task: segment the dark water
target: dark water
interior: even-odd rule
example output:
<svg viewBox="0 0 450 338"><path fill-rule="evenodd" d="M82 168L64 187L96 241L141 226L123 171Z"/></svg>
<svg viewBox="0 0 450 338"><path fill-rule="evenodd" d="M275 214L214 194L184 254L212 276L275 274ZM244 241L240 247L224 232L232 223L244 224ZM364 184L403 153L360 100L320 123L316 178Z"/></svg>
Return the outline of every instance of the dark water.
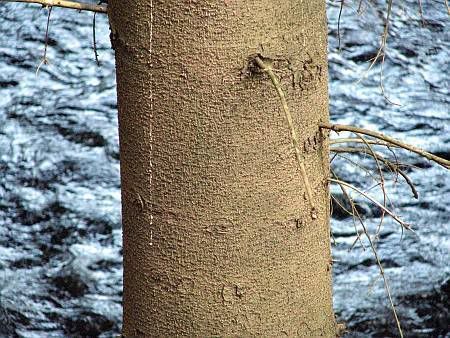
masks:
<svg viewBox="0 0 450 338"><path fill-rule="evenodd" d="M112 337L120 331L122 286L119 171L114 62L108 39L109 32L105 16L98 15L97 33L101 67L96 66L91 46L92 15L53 8L48 53L50 64L41 67L38 78L35 73L43 52L47 11L21 4L0 4L0 219L0 337ZM338 54L336 36L338 4L329 4L330 38L330 88L332 120L383 131L445 157L450 158L449 67L450 42L445 5L443 1L423 1L426 26L422 27L415 1L402 1L404 8L395 7L385 69L385 87L390 99L403 105L391 106L380 93L377 73L379 66L359 86L355 84L376 52L382 27L384 4L371 5L362 16L355 15L357 4L348 1L341 24L342 52ZM401 232L398 225L386 218L377 246L389 280L402 324L408 337L450 337L450 174L441 168L401 151L398 156L416 166L407 171L419 191L420 199L416 201L400 178L397 186L389 179L387 186L396 211L407 221L413 224L416 233ZM384 288L373 257L365 242L366 250L357 245L348 252L355 238L352 220L338 209L332 224L337 245L334 249L334 272L335 308L340 321L345 321L351 330L347 337L393 337L397 335ZM338 176L361 187L373 186L370 176L344 159L333 160L333 166ZM380 212L361 198L360 208L370 229L375 230ZM352 158L374 170L374 165L369 158ZM338 189L333 186L333 194L342 199ZM381 197L379 192L370 190L374 196Z"/></svg>

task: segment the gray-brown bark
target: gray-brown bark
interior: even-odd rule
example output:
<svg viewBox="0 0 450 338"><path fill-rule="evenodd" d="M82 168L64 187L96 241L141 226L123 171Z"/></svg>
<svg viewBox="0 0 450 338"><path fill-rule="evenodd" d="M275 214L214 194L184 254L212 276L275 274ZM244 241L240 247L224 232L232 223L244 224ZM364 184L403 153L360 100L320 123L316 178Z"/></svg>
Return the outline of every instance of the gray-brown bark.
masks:
<svg viewBox="0 0 450 338"><path fill-rule="evenodd" d="M120 136L124 248L124 337L177 336L272 336L335 337L335 324L332 305L329 234L328 179L328 146L319 133L318 123L328 123L325 2L321 0L308 1L290 0L213 0L196 1L162 0L111 0L108 8L116 57ZM283 87L303 149L302 154L312 191L317 218L313 221L293 149L289 131L277 93L268 77L251 60L258 54L272 65Z"/></svg>

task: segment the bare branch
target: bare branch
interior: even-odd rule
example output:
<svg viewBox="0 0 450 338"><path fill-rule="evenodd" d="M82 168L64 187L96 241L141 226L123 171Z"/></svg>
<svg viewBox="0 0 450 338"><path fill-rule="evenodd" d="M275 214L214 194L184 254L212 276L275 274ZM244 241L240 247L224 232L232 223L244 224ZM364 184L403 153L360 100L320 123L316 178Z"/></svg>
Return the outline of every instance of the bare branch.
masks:
<svg viewBox="0 0 450 338"><path fill-rule="evenodd" d="M349 188L353 189L354 187L342 181L336 179L335 181L340 187L346 197L349 201L352 206L352 209L357 217L369 242L370 246L375 258L381 275L383 279L385 288L391 307L397 327L399 332L400 338L404 337L400 322L397 313L392 297L389 284L382 265L381 260L375 247L375 245L369 234L368 230L363 221L357 209L354 204L354 202L350 195L345 188L345 186L349 187Z"/></svg>
<svg viewBox="0 0 450 338"><path fill-rule="evenodd" d="M318 128L332 130L336 132L344 131L348 131L356 133L360 133L366 135L379 139L407 150L415 153L429 160L437 163L447 169L450 169L450 161L440 157L432 154L424 150L414 146L410 145L381 133L365 129L347 125L334 124L324 123L320 123Z"/></svg>
<svg viewBox="0 0 450 338"><path fill-rule="evenodd" d="M347 143L364 143L361 139L355 138L349 137L351 138L344 138L330 139L330 145L336 144ZM398 147L389 143L378 140L366 140L369 144L376 145L378 145L388 147Z"/></svg>
<svg viewBox="0 0 450 338"><path fill-rule="evenodd" d="M370 154L373 158L375 160L379 175L380 179L380 185L383 196L383 205L386 209L387 205L387 195L385 187L385 182L383 172L381 168L381 166L379 162L379 159L374 151L371 146L362 135L358 134L355 135L362 140L368 149ZM378 236L385 216L385 212L383 208L382 213L380 218L380 222L378 226L377 235Z"/></svg>
<svg viewBox="0 0 450 338"><path fill-rule="evenodd" d="M358 163L347 156L342 155L342 153L347 153L344 151L339 151L340 148L338 148L330 147L330 151L335 153L335 157L337 155L338 157L343 159L345 160L355 167L362 170L367 174L365 175L370 176L370 177L374 182L379 183L376 176L366 167Z"/></svg>
<svg viewBox="0 0 450 338"><path fill-rule="evenodd" d="M363 191L352 185L348 183L343 181L330 178L328 180L333 183L337 183L337 184L345 186L355 191L363 196L369 200L377 206L382 210L383 210L389 215L404 228L413 231L410 226L410 225L406 223L397 216L390 210L386 208L379 202L374 198Z"/></svg>
<svg viewBox="0 0 450 338"><path fill-rule="evenodd" d="M361 239L361 235L360 231L358 231L355 219L357 217L356 214L357 210L356 209L356 205L345 189L346 188L341 185L339 185L344 196L349 202L352 209L352 211L350 211L344 207L341 203L337 204L344 210L349 213L349 214L352 218L353 224L355 230L356 238L354 242L350 248L349 250L350 252L359 240L359 242L363 250L366 250L364 244ZM330 171L332 175L335 179L340 180L338 176L336 174L331 168ZM337 202L338 202L337 198L333 199ZM361 218L360 220L362 222L363 222ZM358 212L358 216L360 216L359 214Z"/></svg>
<svg viewBox="0 0 450 338"><path fill-rule="evenodd" d="M414 185L414 184L404 171L400 169L400 164L395 164L383 157L379 154L375 152L377 159L382 161L389 169L398 174L402 176L410 187L412 192L415 199L419 199L419 195ZM329 151L336 153L363 153L368 155L373 156L366 148L356 147L331 147Z"/></svg>
<svg viewBox="0 0 450 338"><path fill-rule="evenodd" d="M100 13L107 13L107 5L99 5L79 2L63 0L0 0L0 2L19 2L28 3L39 4L45 7L59 7L72 9L79 10L90 11Z"/></svg>

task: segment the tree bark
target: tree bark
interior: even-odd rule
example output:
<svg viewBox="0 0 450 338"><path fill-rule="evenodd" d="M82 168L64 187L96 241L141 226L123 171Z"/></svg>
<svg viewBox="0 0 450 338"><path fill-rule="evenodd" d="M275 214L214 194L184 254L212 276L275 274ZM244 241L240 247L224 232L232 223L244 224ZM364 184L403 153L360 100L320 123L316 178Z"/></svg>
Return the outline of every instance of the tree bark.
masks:
<svg viewBox="0 0 450 338"><path fill-rule="evenodd" d="M331 260L329 235L328 164L328 143L319 130L318 123L328 123L327 64L326 54L327 40L325 0L272 0L110 0L108 5L111 27L111 37L116 56L122 191L124 275L124 320L123 333L125 337L216 336L265 336L335 337L335 322L332 307ZM271 65L282 86L299 138L302 156L312 191L317 218L312 220L310 206L292 145L291 133L276 91L267 74L261 71L253 61L258 55Z"/></svg>

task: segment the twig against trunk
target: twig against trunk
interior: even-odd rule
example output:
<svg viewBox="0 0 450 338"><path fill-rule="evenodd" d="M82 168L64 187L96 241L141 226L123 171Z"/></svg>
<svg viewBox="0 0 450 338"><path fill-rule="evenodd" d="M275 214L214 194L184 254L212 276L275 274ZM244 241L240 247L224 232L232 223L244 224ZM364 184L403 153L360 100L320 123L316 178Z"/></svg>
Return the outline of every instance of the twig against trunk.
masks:
<svg viewBox="0 0 450 338"><path fill-rule="evenodd" d="M308 199L311 209L311 215L313 219L317 219L316 211L313 200L313 196L311 187L306 171L305 167L302 160L300 150L299 139L296 130L294 126L292 115L289 108L287 103L285 94L277 77L274 73L270 65L263 61L261 57L257 56L254 60L258 66L263 71L267 73L272 82L272 83L276 90L281 102L290 129L292 142L295 150L296 157L299 167L302 180L305 187Z"/></svg>
<svg viewBox="0 0 450 338"><path fill-rule="evenodd" d="M85 3L72 1L62 0L0 0L0 2L19 2L28 3L39 4L45 7L59 7L79 10L90 11L100 13L107 13L107 5L101 5Z"/></svg>
<svg viewBox="0 0 450 338"><path fill-rule="evenodd" d="M324 123L320 123L318 128L332 130L336 132L344 131L348 131L356 133L364 134L384 141L415 153L427 159L435 162L447 169L450 169L450 161L440 157L432 154L424 150L414 146L410 145L398 140L385 135L381 133L365 129L352 126L345 125Z"/></svg>

